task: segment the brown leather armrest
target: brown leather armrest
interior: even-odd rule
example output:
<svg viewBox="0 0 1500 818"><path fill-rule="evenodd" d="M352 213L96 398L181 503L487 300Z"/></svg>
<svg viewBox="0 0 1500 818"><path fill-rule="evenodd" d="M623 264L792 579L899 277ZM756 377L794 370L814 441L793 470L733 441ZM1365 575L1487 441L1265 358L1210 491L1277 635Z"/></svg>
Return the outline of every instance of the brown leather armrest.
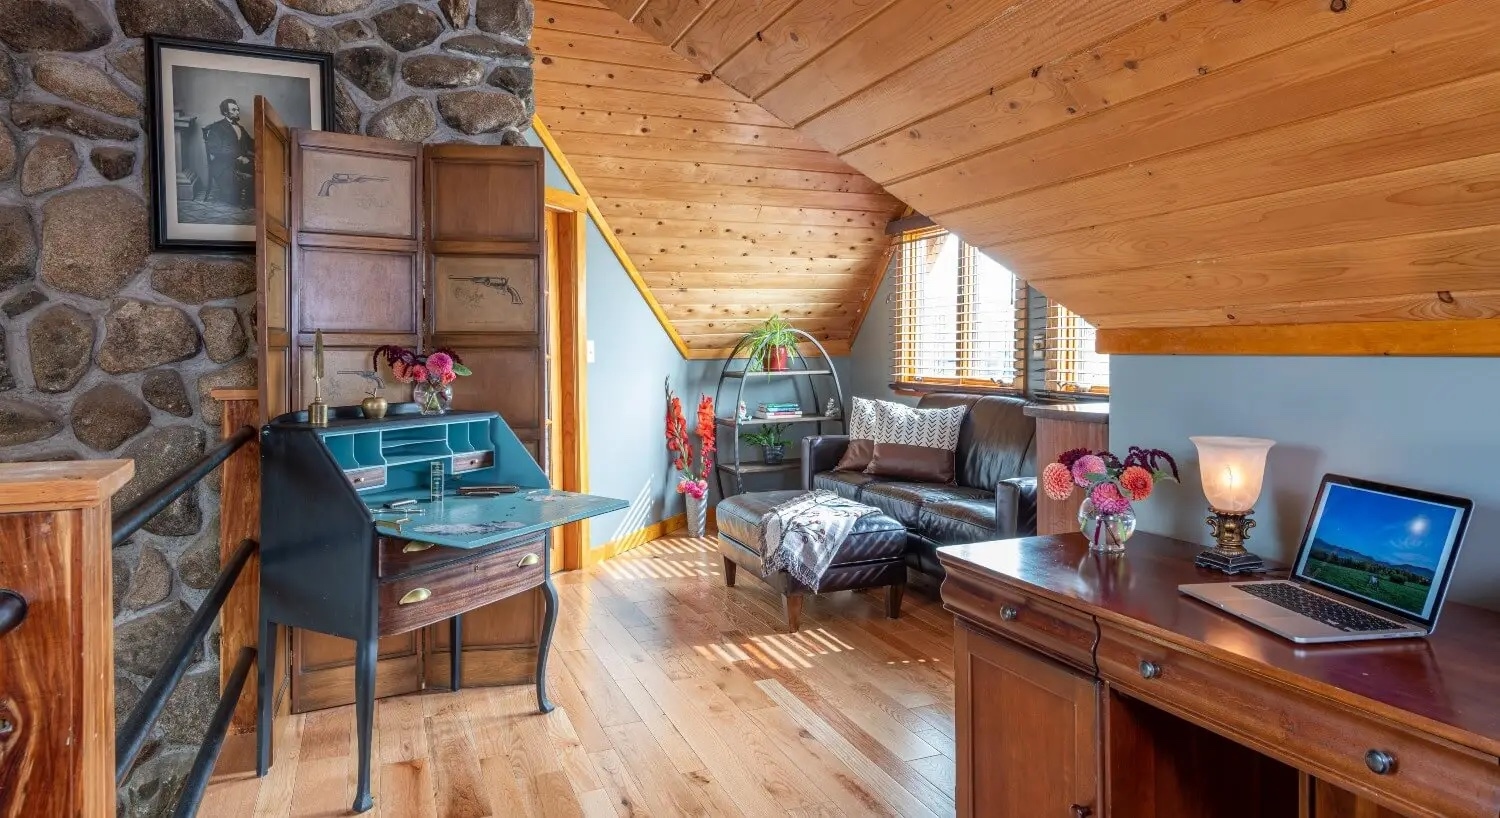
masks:
<svg viewBox="0 0 1500 818"><path fill-rule="evenodd" d="M803 451L801 472L802 476L802 489L813 490L813 476L822 472L833 470L843 456L849 444L849 437L845 435L823 435L803 438Z"/></svg>
<svg viewBox="0 0 1500 818"><path fill-rule="evenodd" d="M1036 535L1037 522L1037 479L1033 477L1003 479L996 487L996 517L997 537L1001 539Z"/></svg>

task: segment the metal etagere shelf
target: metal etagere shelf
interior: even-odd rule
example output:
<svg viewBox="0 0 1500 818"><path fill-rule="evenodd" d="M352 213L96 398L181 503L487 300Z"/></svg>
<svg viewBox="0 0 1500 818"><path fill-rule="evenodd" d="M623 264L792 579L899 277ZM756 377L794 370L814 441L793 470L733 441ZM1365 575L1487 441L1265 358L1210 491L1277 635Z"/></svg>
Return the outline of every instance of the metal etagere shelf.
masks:
<svg viewBox="0 0 1500 818"><path fill-rule="evenodd" d="M794 329L800 344L809 344L818 351L815 357L804 357L796 347L792 349L789 369L777 371L749 371L750 357L737 357L751 343L748 334L737 343L722 368L715 395L715 404L722 414L726 406L733 415L717 417L718 426L730 428L734 442L729 448L733 459L716 463L716 480L721 498L744 492L744 475L794 471L800 468L800 459L791 457L777 464L747 463L742 460L740 433L741 428L782 424L797 425L816 424L816 434L826 434L825 424L843 423L847 413L840 380L826 349L808 333ZM741 420L738 416L738 405L746 400L746 385L761 385L788 378L792 380L794 393L805 414L801 417L765 419L753 418ZM723 401L726 384L738 381L733 402L727 403ZM835 416L825 414L829 397L836 399L839 414ZM733 493L726 491L725 474L733 477ZM818 391L820 383L826 388L831 382L832 394Z"/></svg>

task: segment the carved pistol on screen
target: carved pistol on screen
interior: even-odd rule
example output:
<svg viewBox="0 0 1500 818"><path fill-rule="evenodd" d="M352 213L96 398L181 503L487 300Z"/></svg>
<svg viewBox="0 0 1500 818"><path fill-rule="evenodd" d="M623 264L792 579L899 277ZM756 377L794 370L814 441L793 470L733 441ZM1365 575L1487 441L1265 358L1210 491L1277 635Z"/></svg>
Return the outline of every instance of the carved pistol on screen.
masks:
<svg viewBox="0 0 1500 818"><path fill-rule="evenodd" d="M328 197L333 187L337 185L360 183L375 181L387 181L387 177L382 177L351 173L334 173L320 186L317 196L322 197Z"/></svg>
<svg viewBox="0 0 1500 818"><path fill-rule="evenodd" d="M449 280L458 281L468 281L486 287L508 293L513 304L519 305L524 303L519 292L509 285L508 277L484 276L458 277L452 275Z"/></svg>

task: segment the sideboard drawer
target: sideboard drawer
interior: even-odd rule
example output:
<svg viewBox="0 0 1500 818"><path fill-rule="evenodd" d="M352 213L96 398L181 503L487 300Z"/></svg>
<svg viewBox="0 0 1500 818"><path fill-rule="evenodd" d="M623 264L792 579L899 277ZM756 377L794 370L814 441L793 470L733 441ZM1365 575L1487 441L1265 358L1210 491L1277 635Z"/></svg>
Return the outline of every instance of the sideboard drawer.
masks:
<svg viewBox="0 0 1500 818"><path fill-rule="evenodd" d="M999 585L951 570L944 579L942 593L946 606L955 613L992 631L1003 634L1093 673L1093 652L1097 631L1092 617L1078 611L1004 585Z"/></svg>
<svg viewBox="0 0 1500 818"><path fill-rule="evenodd" d="M358 490L364 490L384 486L387 480L387 473L385 465L345 470L344 474L351 484Z"/></svg>
<svg viewBox="0 0 1500 818"><path fill-rule="evenodd" d="M546 539L477 555L470 559L383 581L379 585L379 634L383 636L402 633L447 619L454 615L510 596L541 584L545 580L546 561L545 557Z"/></svg>
<svg viewBox="0 0 1500 818"><path fill-rule="evenodd" d="M1099 672L1110 684L1240 740L1324 779L1362 793L1416 818L1492 817L1500 813L1500 759L1426 735L1327 698L1152 641L1106 622L1100 622Z"/></svg>

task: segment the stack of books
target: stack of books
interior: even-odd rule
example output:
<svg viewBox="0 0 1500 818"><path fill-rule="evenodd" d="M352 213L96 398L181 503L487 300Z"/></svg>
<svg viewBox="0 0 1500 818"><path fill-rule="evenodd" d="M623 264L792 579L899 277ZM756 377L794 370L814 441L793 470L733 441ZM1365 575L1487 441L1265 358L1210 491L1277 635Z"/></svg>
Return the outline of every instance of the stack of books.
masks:
<svg viewBox="0 0 1500 818"><path fill-rule="evenodd" d="M782 403L763 403L758 405L754 415L758 419L802 418L803 412L799 404L795 402L784 402Z"/></svg>

